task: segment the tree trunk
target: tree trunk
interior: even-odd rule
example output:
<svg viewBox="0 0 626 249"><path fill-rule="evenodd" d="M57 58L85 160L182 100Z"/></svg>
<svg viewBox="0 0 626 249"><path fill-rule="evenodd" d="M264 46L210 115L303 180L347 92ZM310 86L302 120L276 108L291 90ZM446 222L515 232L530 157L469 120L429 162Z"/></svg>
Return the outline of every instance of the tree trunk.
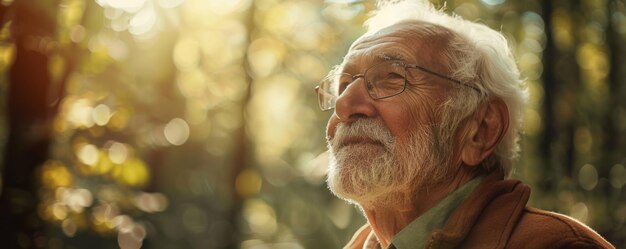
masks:
<svg viewBox="0 0 626 249"><path fill-rule="evenodd" d="M546 39L546 46L543 52L543 56L544 70L542 75L542 79L544 88L544 95L542 108L543 110L543 118L544 127L539 144L539 156L541 161L541 165L546 165L543 167L548 167L552 162L551 146L553 142L556 131L555 124L554 105L555 99L556 80L554 67L555 63L554 59L557 52L553 37L553 30L552 19L553 5L552 1L542 1L542 18L544 21L544 27ZM543 191L549 191L555 188L553 184L554 181L541 179L539 183ZM551 170L547 172L552 172Z"/></svg>
<svg viewBox="0 0 626 249"><path fill-rule="evenodd" d="M56 6L56 2L43 4L33 0L29 1L14 1L11 7L15 14L12 25L12 33L15 45L15 61L9 71L8 109L7 113L9 133L3 165L2 182L2 192L0 197L1 243L3 248L41 248L46 246L47 239L44 235L45 227L37 213L38 197L38 184L36 180L36 169L47 159L52 130L51 122L57 111L57 106L48 102L56 96L50 96L51 79L48 68L48 55L55 46L54 38L56 22L55 8L46 8L46 6Z"/></svg>

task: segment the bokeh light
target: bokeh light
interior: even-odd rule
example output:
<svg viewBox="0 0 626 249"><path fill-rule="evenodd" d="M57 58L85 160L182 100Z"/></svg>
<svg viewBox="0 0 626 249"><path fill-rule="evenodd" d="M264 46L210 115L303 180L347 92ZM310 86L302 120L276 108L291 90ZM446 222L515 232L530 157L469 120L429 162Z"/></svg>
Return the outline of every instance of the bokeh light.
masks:
<svg viewBox="0 0 626 249"><path fill-rule="evenodd" d="M168 122L164 128L163 132L167 141L173 145L181 145L185 143L189 137L189 126L185 120L179 118L175 118Z"/></svg>

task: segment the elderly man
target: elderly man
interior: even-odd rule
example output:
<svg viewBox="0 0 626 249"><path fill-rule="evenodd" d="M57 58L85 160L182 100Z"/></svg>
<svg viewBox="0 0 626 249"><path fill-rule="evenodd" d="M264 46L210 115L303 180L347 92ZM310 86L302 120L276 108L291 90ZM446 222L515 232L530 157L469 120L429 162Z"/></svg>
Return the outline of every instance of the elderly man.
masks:
<svg viewBox="0 0 626 249"><path fill-rule="evenodd" d="M515 180L504 180L509 176L519 149L518 140L524 105L527 94L505 38L499 33L483 25L447 15L426 1L403 2L384 5L368 22L368 32L353 43L343 61L317 87L321 109L335 111L328 122L327 133L330 161L327 182L334 194L359 206L369 222L354 235L347 248L613 248L608 242L584 224L563 215L526 207L530 192L529 187Z"/></svg>

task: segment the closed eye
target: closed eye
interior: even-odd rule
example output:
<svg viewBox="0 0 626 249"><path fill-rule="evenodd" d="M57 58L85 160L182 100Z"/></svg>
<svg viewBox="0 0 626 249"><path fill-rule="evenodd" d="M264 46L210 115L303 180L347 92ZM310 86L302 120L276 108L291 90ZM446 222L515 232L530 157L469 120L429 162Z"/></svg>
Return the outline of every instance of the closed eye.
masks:
<svg viewBox="0 0 626 249"><path fill-rule="evenodd" d="M385 75L381 77L380 76L375 79L375 84L378 86L398 84L404 84L405 78L402 74L394 73L395 72L390 72Z"/></svg>
<svg viewBox="0 0 626 249"><path fill-rule="evenodd" d="M398 73L393 72L389 72L391 73L388 73L384 79L385 80L391 80L402 79L403 81L404 77L404 76Z"/></svg>

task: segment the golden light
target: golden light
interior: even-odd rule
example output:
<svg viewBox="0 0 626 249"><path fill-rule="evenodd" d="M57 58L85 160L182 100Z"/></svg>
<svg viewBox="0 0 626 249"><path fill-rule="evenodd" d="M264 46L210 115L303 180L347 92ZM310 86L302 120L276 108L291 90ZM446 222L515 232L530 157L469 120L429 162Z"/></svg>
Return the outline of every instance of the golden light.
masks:
<svg viewBox="0 0 626 249"><path fill-rule="evenodd" d="M41 170L42 178L42 184L47 187L51 189L55 188L60 187L70 186L73 182L74 177L64 164L59 161L49 160L43 165Z"/></svg>
<svg viewBox="0 0 626 249"><path fill-rule="evenodd" d="M278 67L281 62L286 51L284 47L280 41L275 40L267 38L261 38L252 42L248 49L248 60L253 73L255 77L265 77L271 74Z"/></svg>
<svg viewBox="0 0 626 249"><path fill-rule="evenodd" d="M129 26L130 18L129 16L125 15L122 16L123 11L115 9L105 9L105 14L108 18L112 19L111 22L111 29L117 32L121 32L127 30Z"/></svg>
<svg viewBox="0 0 626 249"><path fill-rule="evenodd" d="M38 213L45 222L57 226L43 243L59 239L58 249L78 241L99 240L116 243L123 249L140 249L148 231L156 243L175 248L187 246L211 247L239 246L243 248L305 248L297 240L312 248L340 243L362 219L355 208L339 199L323 198L329 154L318 152L324 147L322 126L329 114L318 110L312 89L345 52L348 42L363 31L362 23L375 2L355 0L294 1L266 0L94 0L99 7L86 0L62 0L58 3L39 6L58 17L46 28L54 28L56 35L39 44L39 48L54 47L51 54L44 54L54 88L49 97L61 92L61 108L54 120L49 157L60 161L48 161L37 170L40 177ZM626 222L626 207L601 194L621 191L626 185L626 164L618 159L593 165L606 136L626 129L626 112L608 102L613 83L609 78L615 53L613 35L626 35L626 25L611 25L626 22L624 11L588 10L582 20L571 10L586 7L591 1L573 7L555 3L553 12L543 16L503 0L481 0L451 3L447 12L456 12L471 19L483 19L487 25L496 25L509 42L532 97L524 112L523 129L528 138L522 142L528 151L519 163L536 165L538 151L532 149L542 137L549 122L565 126L573 116L588 114L616 121L616 129L604 131L594 124L575 127L572 140L555 138L551 146L556 157L572 142L576 160L573 177L561 181L567 185L576 185L550 197L544 190L535 201L571 215L582 221L590 221L593 215L612 208L611 217L599 219L601 229L608 229L611 218ZM9 17L0 30L0 72L6 74L17 58L13 26ZM546 181L551 173L540 167L527 167L518 174L532 185ZM561 86L550 88L549 76L556 76L557 81L580 77L575 87ZM243 168L233 179L223 176L232 170L233 157L245 157ZM579 75L562 75L562 70L544 72L544 66L561 68L580 65ZM554 120L541 120L546 114L545 106L554 110ZM274 190L288 188L295 183L299 186L284 193ZM545 64L544 57L553 55L552 65ZM7 8L15 0L0 0ZM231 217L219 216L236 208ZM12 83L0 81L0 89ZM331 242L309 241L330 238Z"/></svg>
<svg viewBox="0 0 626 249"><path fill-rule="evenodd" d="M277 229L276 215L274 209L261 199L250 199L244 203L243 216L247 222L252 232L258 234L269 236L275 233Z"/></svg>
<svg viewBox="0 0 626 249"><path fill-rule="evenodd" d="M121 40L115 37L107 37L104 42L106 42L104 44L106 47L106 51L108 56L109 56L113 59L118 61L122 61L127 57L128 53L128 49L126 44Z"/></svg>
<svg viewBox="0 0 626 249"><path fill-rule="evenodd" d="M260 24L271 31L280 34L287 34L304 28L318 20L319 14L315 12L317 8L313 6L311 2L303 1L296 2L284 2L274 5L272 8L265 12L263 23Z"/></svg>
<svg viewBox="0 0 626 249"><path fill-rule="evenodd" d="M552 17L553 26L558 28L553 30L554 34L554 41L558 48L562 51L566 51L570 49L574 46L574 38L572 32L572 20L570 16L565 9L556 9Z"/></svg>
<svg viewBox="0 0 626 249"><path fill-rule="evenodd" d="M84 99L77 99L72 103L68 113L66 119L76 127L91 127L94 125L94 121L92 117L93 108L88 100Z"/></svg>
<svg viewBox="0 0 626 249"><path fill-rule="evenodd" d="M73 26L70 32L70 38L72 42L78 43L82 41L85 37L86 33L86 30L84 26L78 24Z"/></svg>
<svg viewBox="0 0 626 249"><path fill-rule="evenodd" d="M67 189L62 196L62 202L70 208L73 212L80 213L87 207L91 206L93 202L93 197L90 191L86 189Z"/></svg>
<svg viewBox="0 0 626 249"><path fill-rule="evenodd" d="M160 6L164 8L174 8L178 6L184 2L184 0L159 0L157 1L159 5Z"/></svg>
<svg viewBox="0 0 626 249"><path fill-rule="evenodd" d="M111 116L111 112L108 106L104 104L99 104L99 105L92 109L92 118L93 120L97 125L102 126L106 125L109 121Z"/></svg>
<svg viewBox="0 0 626 249"><path fill-rule="evenodd" d="M1 4L7 6L11 5L14 1L15 0L1 0L0 3Z"/></svg>
<svg viewBox="0 0 626 249"><path fill-rule="evenodd" d="M166 209L168 205L168 201L166 196L160 193L148 193L142 192L135 198L134 202L137 207L141 210L149 213L160 212Z"/></svg>
<svg viewBox="0 0 626 249"><path fill-rule="evenodd" d="M183 37L178 40L174 48L173 55L174 64L181 71L188 71L196 68L199 66L200 56L201 56L199 44L196 40L190 37Z"/></svg>
<svg viewBox="0 0 626 249"><path fill-rule="evenodd" d="M100 174L105 174L109 172L113 169L114 165L111 161L105 150L99 150L99 159L97 165L91 170L95 173Z"/></svg>
<svg viewBox="0 0 626 249"><path fill-rule="evenodd" d="M68 212L67 208L64 204L60 203L57 202L57 203L52 204L51 208L51 212L54 218L61 221L62 220L66 219Z"/></svg>
<svg viewBox="0 0 626 249"><path fill-rule="evenodd" d="M145 185L148 181L150 176L150 172L147 166L143 161L138 158L133 158L128 160L122 165L116 165L112 171L112 176L120 182L129 186L141 186Z"/></svg>
<svg viewBox="0 0 626 249"><path fill-rule="evenodd" d="M316 83L326 75L328 68L325 64L322 63L321 59L307 53L303 53L296 56L289 57L287 64L292 69L308 79L312 83Z"/></svg>
<svg viewBox="0 0 626 249"><path fill-rule="evenodd" d="M83 1L78 1L66 0L61 4L59 13L59 17L58 19L60 23L62 23L61 27L71 27L77 23L79 23L85 12L85 7L86 3Z"/></svg>
<svg viewBox="0 0 626 249"><path fill-rule="evenodd" d="M93 199L92 195L91 194L88 190L83 189L79 189L74 191L73 191L72 195L68 197L67 203L68 207L74 212L79 213L83 212L84 208L87 207L91 206Z"/></svg>
<svg viewBox="0 0 626 249"><path fill-rule="evenodd" d="M207 1L213 13L223 16L227 15L233 12L247 9L250 5L252 1L250 0L214 0L210 1Z"/></svg>
<svg viewBox="0 0 626 249"><path fill-rule="evenodd" d="M189 71L184 71L179 74L177 78L177 84L178 88L183 95L187 98L206 98L207 89L205 75L200 69L196 69Z"/></svg>
<svg viewBox="0 0 626 249"><path fill-rule="evenodd" d="M210 72L220 72L215 70L225 69L230 70L234 70L238 69L232 65L240 65L248 40L247 28L240 20L225 19L227 20L220 20L220 26L208 29L199 30L193 37L199 42L204 61L204 69Z"/></svg>
<svg viewBox="0 0 626 249"><path fill-rule="evenodd" d="M609 63L606 55L601 47L591 43L585 43L577 49L576 58L579 65L583 68L587 70L598 70L603 77L608 73L608 67Z"/></svg>
<svg viewBox="0 0 626 249"><path fill-rule="evenodd" d="M3 71L7 69L9 65L11 65L14 59L15 55L15 46L12 44L8 45L0 45L0 71ZM12 26L10 25L4 25L7 26Z"/></svg>
<svg viewBox="0 0 626 249"><path fill-rule="evenodd" d="M318 21L308 25L304 28L295 30L290 36L296 46L304 50L316 50L320 48L324 49L322 45L325 39L324 34L330 32L330 28L326 25Z"/></svg>
<svg viewBox="0 0 626 249"><path fill-rule="evenodd" d="M149 7L150 8L145 8L139 12L135 14L135 16L130 20L129 25L130 25L128 29L131 34L138 36L145 35L155 27L157 20L156 14L153 8Z"/></svg>
<svg viewBox="0 0 626 249"><path fill-rule="evenodd" d="M241 172L236 178L235 184L235 188L238 194L244 198L252 196L256 194L260 191L262 185L262 181L261 177L257 171L250 169L246 169Z"/></svg>
<svg viewBox="0 0 626 249"><path fill-rule="evenodd" d="M225 41L229 44L234 45L232 47L243 48L248 40L248 36L247 32L249 28L243 23L239 20L233 19L224 20L220 32L224 37ZM230 52L235 53L243 55L243 49L238 49L231 51L227 51ZM219 52L227 52L222 50ZM236 58L241 58L240 56Z"/></svg>
<svg viewBox="0 0 626 249"><path fill-rule="evenodd" d="M115 217L118 217L120 212L119 208L117 206L106 203L101 203L93 208L92 214L91 214L94 224L102 226L102 228L111 229L115 227L114 221Z"/></svg>
<svg viewBox="0 0 626 249"><path fill-rule="evenodd" d="M99 157L99 152L96 146L95 146L91 144L84 144L80 146L76 152L76 154L79 160L83 163L90 166L95 166L98 161Z"/></svg>
<svg viewBox="0 0 626 249"><path fill-rule="evenodd" d="M131 217L127 215L119 215L113 218L112 219L112 223L117 230L123 232L127 232L131 231L134 225L134 221L133 221L132 217Z"/></svg>
<svg viewBox="0 0 626 249"><path fill-rule="evenodd" d="M303 100L299 95L302 84L295 78L284 74L276 75L257 81L256 86L255 93L252 99L249 111L256 114L250 116L249 122L251 127L256 127L250 130L251 135L257 144L256 149L256 159L264 165L269 165L286 150L291 146L294 141L298 139L305 130L303 125L315 118L315 114L312 108L303 108L296 104Z"/></svg>
<svg viewBox="0 0 626 249"><path fill-rule="evenodd" d="M104 7L109 7L123 10L127 12L132 13L139 11L146 4L147 0L95 0L97 1L95 2Z"/></svg>
<svg viewBox="0 0 626 249"><path fill-rule="evenodd" d="M171 144L176 146L181 145L185 143L189 137L190 130L188 125L186 121L180 118L175 118L170 120L164 128L163 133L167 141Z"/></svg>
<svg viewBox="0 0 626 249"><path fill-rule="evenodd" d="M189 0L184 2L181 6L182 21L185 23L192 24L196 27L205 27L215 26L219 24L222 18L217 15L210 15L206 14L214 12L211 8L209 1L203 0Z"/></svg>
<svg viewBox="0 0 626 249"><path fill-rule="evenodd" d="M218 104L223 100L238 101L244 97L245 93L248 88L245 77L243 75L245 74L245 70L238 69L223 75L218 79L216 79L216 82L222 82L226 80L228 81L228 84L214 84L215 87L210 88L212 93L216 98L218 102L216 103Z"/></svg>
<svg viewBox="0 0 626 249"><path fill-rule="evenodd" d="M51 55L49 58L48 67L48 71L50 76L54 81L58 81L62 77L63 73L65 70L67 65L65 60L62 56L58 55Z"/></svg>
<svg viewBox="0 0 626 249"><path fill-rule="evenodd" d="M127 160L128 156L128 149L126 145L122 143L117 142L113 142L108 149L108 156L112 163L118 164L122 164L123 163Z"/></svg>
<svg viewBox="0 0 626 249"><path fill-rule="evenodd" d="M210 132L210 128L211 122L206 122L208 117L207 113L207 109L211 107L211 104L207 103L206 99L189 99L186 104L185 113L185 120L187 120L191 127L190 133L194 133L193 139L200 140L204 140ZM198 125L200 125L200 129L198 129Z"/></svg>
<svg viewBox="0 0 626 249"><path fill-rule="evenodd" d="M125 12L123 10L114 8L105 8L104 11L104 16L111 21L119 19L125 15L123 15Z"/></svg>
<svg viewBox="0 0 626 249"><path fill-rule="evenodd" d="M108 121L107 128L108 128L114 131L119 131L125 128L130 120L132 112L129 109L125 108L118 108L112 115L109 122Z"/></svg>
<svg viewBox="0 0 626 249"><path fill-rule="evenodd" d="M69 237L73 237L76 233L77 231L77 227L75 223L70 219L67 219L62 222L62 230L65 235Z"/></svg>
<svg viewBox="0 0 626 249"><path fill-rule="evenodd" d="M121 249L137 249L141 248L144 239L146 235L146 231L143 225L134 222L130 216L125 215L121 215L114 218L114 224L118 232L118 244Z"/></svg>

